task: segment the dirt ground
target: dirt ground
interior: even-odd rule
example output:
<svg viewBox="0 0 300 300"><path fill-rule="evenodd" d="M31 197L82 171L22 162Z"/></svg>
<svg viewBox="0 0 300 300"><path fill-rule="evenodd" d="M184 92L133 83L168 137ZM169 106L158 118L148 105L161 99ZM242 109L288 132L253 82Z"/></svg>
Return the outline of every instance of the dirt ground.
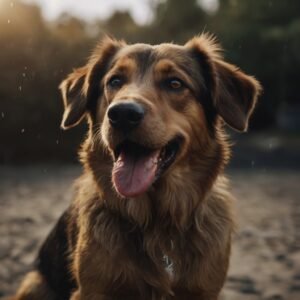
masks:
<svg viewBox="0 0 300 300"><path fill-rule="evenodd" d="M300 294L300 171L235 170L228 172L232 181L233 192L237 199L236 204L239 227L235 236L228 279L222 295L221 300L242 300L274 299L300 300ZM25 272L29 270L38 248L57 218L68 204L72 196L72 181L80 172L80 168L72 166L37 166L33 167L0 167L0 297L14 291Z"/></svg>

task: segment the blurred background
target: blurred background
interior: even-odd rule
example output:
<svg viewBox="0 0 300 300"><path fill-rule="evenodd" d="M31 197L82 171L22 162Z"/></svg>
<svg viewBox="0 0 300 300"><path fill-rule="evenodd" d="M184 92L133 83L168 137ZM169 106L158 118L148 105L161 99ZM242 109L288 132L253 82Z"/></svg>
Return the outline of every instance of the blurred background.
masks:
<svg viewBox="0 0 300 300"><path fill-rule="evenodd" d="M97 41L106 33L131 42L157 43L171 41L184 44L191 37L204 31L214 33L224 48L225 59L239 66L248 73L255 75L265 89L252 118L249 133L241 135L230 132L235 145L233 149L233 158L229 168L235 192L239 200L237 204L241 227L237 234L229 279L223 299L300 299L300 254L297 242L300 214L299 197L300 171L300 38L300 0L114 0L22 0L0 0L0 213L1 217L0 232L4 237L0 242L0 296L12 290L22 275L29 267L37 247L69 200L66 191L74 178L80 171L77 162L77 149L84 137L86 124L65 132L59 129L63 108L58 86L62 79L74 68L84 65Z"/></svg>
<svg viewBox="0 0 300 300"><path fill-rule="evenodd" d="M59 1L34 0L20 1L0 0L0 141L0 163L10 164L48 161L76 161L75 150L81 139L84 125L69 132L62 132L59 126L62 113L62 103L58 88L59 83L75 67L79 67L85 63L92 49L103 33L108 33L131 42L159 43L165 41L183 43L196 34L206 31L214 33L225 49L225 58L258 78L264 87L264 91L251 122L251 131L257 133L269 131L269 138L255 141L260 151L266 151L269 157L270 152L283 151L286 145L293 147L299 137L300 125L299 71L300 67L300 0L245 0L241 1L233 0L135 0L125 1L119 0ZM296 164L288 155L292 168Z"/></svg>

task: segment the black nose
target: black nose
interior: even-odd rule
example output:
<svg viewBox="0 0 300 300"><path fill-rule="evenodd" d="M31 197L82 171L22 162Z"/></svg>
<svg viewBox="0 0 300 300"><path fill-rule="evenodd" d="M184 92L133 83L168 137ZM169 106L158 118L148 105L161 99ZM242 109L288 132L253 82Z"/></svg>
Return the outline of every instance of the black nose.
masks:
<svg viewBox="0 0 300 300"><path fill-rule="evenodd" d="M130 102L130 103L126 102L128 103L120 103L112 105L108 110L108 117L111 125L115 128L119 129L123 131L128 131L138 126L141 122L144 116L145 112L143 106L137 103Z"/></svg>

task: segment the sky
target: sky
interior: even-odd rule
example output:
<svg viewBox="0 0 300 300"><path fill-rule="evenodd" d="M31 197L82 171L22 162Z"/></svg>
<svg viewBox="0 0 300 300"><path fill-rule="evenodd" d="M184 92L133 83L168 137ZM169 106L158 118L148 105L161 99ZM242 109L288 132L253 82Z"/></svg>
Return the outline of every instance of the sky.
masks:
<svg viewBox="0 0 300 300"><path fill-rule="evenodd" d="M61 14L65 12L69 14L83 19L89 21L96 19L106 19L116 10L122 11L127 10L130 12L135 21L139 24L148 24L152 19L153 15L151 7L157 0L22 0L21 2L38 4L42 9L43 14L47 20L51 20L55 19ZM209 11L213 11L217 9L218 4L218 0L197 0L201 5Z"/></svg>

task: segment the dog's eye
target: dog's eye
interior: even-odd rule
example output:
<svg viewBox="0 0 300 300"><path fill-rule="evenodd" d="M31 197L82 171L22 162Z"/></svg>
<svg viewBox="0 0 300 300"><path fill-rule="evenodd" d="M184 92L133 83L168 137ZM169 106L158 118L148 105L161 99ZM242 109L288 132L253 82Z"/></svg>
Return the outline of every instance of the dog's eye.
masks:
<svg viewBox="0 0 300 300"><path fill-rule="evenodd" d="M124 84L124 80L119 76L114 76L110 78L107 83L109 87L114 88L119 88Z"/></svg>
<svg viewBox="0 0 300 300"><path fill-rule="evenodd" d="M168 88L174 90L178 90L183 88L184 86L183 82L179 79L177 78L170 78L172 79L168 79L166 83Z"/></svg>

